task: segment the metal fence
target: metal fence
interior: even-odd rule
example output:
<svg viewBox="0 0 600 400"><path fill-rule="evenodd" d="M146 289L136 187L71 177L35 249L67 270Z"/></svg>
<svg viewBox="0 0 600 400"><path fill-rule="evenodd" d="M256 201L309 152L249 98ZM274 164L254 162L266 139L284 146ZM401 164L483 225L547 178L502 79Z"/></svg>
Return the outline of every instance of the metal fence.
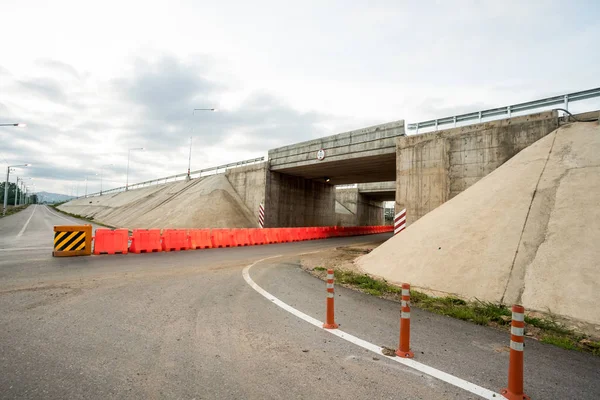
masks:
<svg viewBox="0 0 600 400"><path fill-rule="evenodd" d="M111 189L82 196L76 198L81 198L98 196L106 194L121 192L130 189L140 188L154 185L165 184L171 182L182 181L188 178L188 173L183 173L166 177L151 180ZM219 173L220 170L222 174L228 169L262 162L266 161L264 156L262 157L231 163L194 171L191 171L189 175L192 180L203 176L214 175Z"/></svg>
<svg viewBox="0 0 600 400"><path fill-rule="evenodd" d="M458 123L466 121L475 121L482 122L483 118L502 116L506 116L510 118L513 113L542 108L551 106L562 105L564 109L568 110L569 103L593 98L600 97L600 88L593 89L550 97L538 100L521 103L485 110L447 117L409 124L407 126L407 130L415 130L416 134L420 128L434 127L437 131L439 126L451 124L456 127Z"/></svg>

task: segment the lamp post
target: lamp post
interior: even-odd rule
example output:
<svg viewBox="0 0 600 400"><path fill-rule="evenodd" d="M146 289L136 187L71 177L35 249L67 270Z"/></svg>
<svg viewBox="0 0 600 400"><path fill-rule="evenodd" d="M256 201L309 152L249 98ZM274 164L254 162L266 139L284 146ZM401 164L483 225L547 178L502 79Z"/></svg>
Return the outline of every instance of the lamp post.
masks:
<svg viewBox="0 0 600 400"><path fill-rule="evenodd" d="M15 127L26 127L26 124L22 123L2 123L1 125L0 123L0 127L6 127L10 126Z"/></svg>
<svg viewBox="0 0 600 400"><path fill-rule="evenodd" d="M187 180L191 179L190 173L191 169L191 164L192 144L192 137L190 137L189 157L188 163ZM218 110L215 108L195 108L193 111L193 115L195 115L195 111L206 111L215 112Z"/></svg>
<svg viewBox="0 0 600 400"><path fill-rule="evenodd" d="M21 181L21 179L17 176L15 192L14 201L14 206L16 207L18 204L19 188L19 184Z"/></svg>
<svg viewBox="0 0 600 400"><path fill-rule="evenodd" d="M87 187L88 181L88 177L86 174L85 181L85 198L87 198ZM96 176L99 174L94 174L94 176Z"/></svg>
<svg viewBox="0 0 600 400"><path fill-rule="evenodd" d="M108 165L103 165L101 166L100 181L101 186L100 189L100 195L102 195L103 189L103 171L105 167L109 166L113 166L115 164L106 164Z"/></svg>
<svg viewBox="0 0 600 400"><path fill-rule="evenodd" d="M30 177L28 178L21 178L21 196L19 200L20 205L25 203L25 190L24 190L26 186L25 180L31 180L34 178Z"/></svg>
<svg viewBox="0 0 600 400"><path fill-rule="evenodd" d="M3 205L3 216L5 216L7 207L8 193L8 189L10 173L11 168L24 167L28 167L32 165L30 164L24 164L20 165L16 165L10 166L10 164L7 168L7 172L5 184L4 200Z"/></svg>
<svg viewBox="0 0 600 400"><path fill-rule="evenodd" d="M126 183L126 191L128 191L128 176L130 160L130 155L131 151L135 151L139 150L142 151L146 148L142 147L140 148L132 148L128 149L128 160L127 164Z"/></svg>

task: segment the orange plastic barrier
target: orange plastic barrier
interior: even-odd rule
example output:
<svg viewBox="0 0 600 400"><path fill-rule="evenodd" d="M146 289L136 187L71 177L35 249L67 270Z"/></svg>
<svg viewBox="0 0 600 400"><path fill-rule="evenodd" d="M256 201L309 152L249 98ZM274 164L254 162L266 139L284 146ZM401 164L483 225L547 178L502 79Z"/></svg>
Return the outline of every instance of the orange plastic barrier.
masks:
<svg viewBox="0 0 600 400"><path fill-rule="evenodd" d="M162 251L161 242L160 229L134 229L133 234L131 240L131 244L128 251L136 254L148 252L158 252Z"/></svg>
<svg viewBox="0 0 600 400"><path fill-rule="evenodd" d="M103 228L98 228L95 233L94 242L94 255L107 254L114 254L118 253L123 254L128 254L128 229L118 229L114 230Z"/></svg>
<svg viewBox="0 0 600 400"><path fill-rule="evenodd" d="M201 249L212 248L212 243L210 233L210 229L190 229L189 232L189 243L188 245L189 249Z"/></svg>
<svg viewBox="0 0 600 400"><path fill-rule="evenodd" d="M281 243L280 230L279 228L264 228L263 230L265 231L266 243L272 244L275 243Z"/></svg>
<svg viewBox="0 0 600 400"><path fill-rule="evenodd" d="M267 243L266 239L265 230L266 229L255 228L251 228L253 229L248 229L248 233L250 245L262 245Z"/></svg>
<svg viewBox="0 0 600 400"><path fill-rule="evenodd" d="M211 240L213 248L219 248L230 247L235 246L233 241L231 229L211 229Z"/></svg>
<svg viewBox="0 0 600 400"><path fill-rule="evenodd" d="M249 233L249 229L241 228L237 229L233 229L232 232L233 245L236 246L246 246L250 245Z"/></svg>
<svg viewBox="0 0 600 400"><path fill-rule="evenodd" d="M189 247L188 231L181 229L164 229L162 235L161 239L162 245L162 250L166 252L172 251L187 250Z"/></svg>

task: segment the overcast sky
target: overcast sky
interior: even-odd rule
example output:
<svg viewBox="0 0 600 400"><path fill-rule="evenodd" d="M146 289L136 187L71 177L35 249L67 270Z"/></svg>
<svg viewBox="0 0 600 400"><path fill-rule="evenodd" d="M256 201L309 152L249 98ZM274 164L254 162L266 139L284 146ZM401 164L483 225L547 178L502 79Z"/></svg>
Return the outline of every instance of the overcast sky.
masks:
<svg viewBox="0 0 600 400"><path fill-rule="evenodd" d="M145 147L147 151L131 153L130 183L187 171L189 136L194 136L192 170L265 155L268 149L305 140L401 119L414 122L600 86L600 1L588 1L298 1L110 1L69 1L1 0L0 5L0 123L27 122L28 128L0 128L0 166L30 162L34 167L16 173L36 178L36 189L69 194L78 181L82 195L85 176L89 175L89 192L100 190L97 175L105 164L105 188L124 185L128 148ZM193 108L219 108L218 113L192 112Z"/></svg>

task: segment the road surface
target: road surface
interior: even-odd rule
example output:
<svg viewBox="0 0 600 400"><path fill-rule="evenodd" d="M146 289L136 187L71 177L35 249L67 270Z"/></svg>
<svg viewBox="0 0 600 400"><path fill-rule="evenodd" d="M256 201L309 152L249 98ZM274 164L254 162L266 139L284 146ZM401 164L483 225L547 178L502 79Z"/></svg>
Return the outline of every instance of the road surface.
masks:
<svg viewBox="0 0 600 400"><path fill-rule="evenodd" d="M251 247L148 254L66 258L51 258L52 225L80 222L39 205L0 220L0 398L17 399L217 399L474 399L479 397L459 388L379 356L309 324L268 301L245 282L241 271L251 263L250 275L257 284L287 304L319 320L324 320L325 283L298 269L298 254L388 238L387 234ZM412 309L412 346L417 361L496 392L506 385L509 335L504 332ZM526 339L525 356L525 391L534 399L600 399L600 357L561 349ZM336 319L343 330L376 345L397 346L399 304L336 287Z"/></svg>

